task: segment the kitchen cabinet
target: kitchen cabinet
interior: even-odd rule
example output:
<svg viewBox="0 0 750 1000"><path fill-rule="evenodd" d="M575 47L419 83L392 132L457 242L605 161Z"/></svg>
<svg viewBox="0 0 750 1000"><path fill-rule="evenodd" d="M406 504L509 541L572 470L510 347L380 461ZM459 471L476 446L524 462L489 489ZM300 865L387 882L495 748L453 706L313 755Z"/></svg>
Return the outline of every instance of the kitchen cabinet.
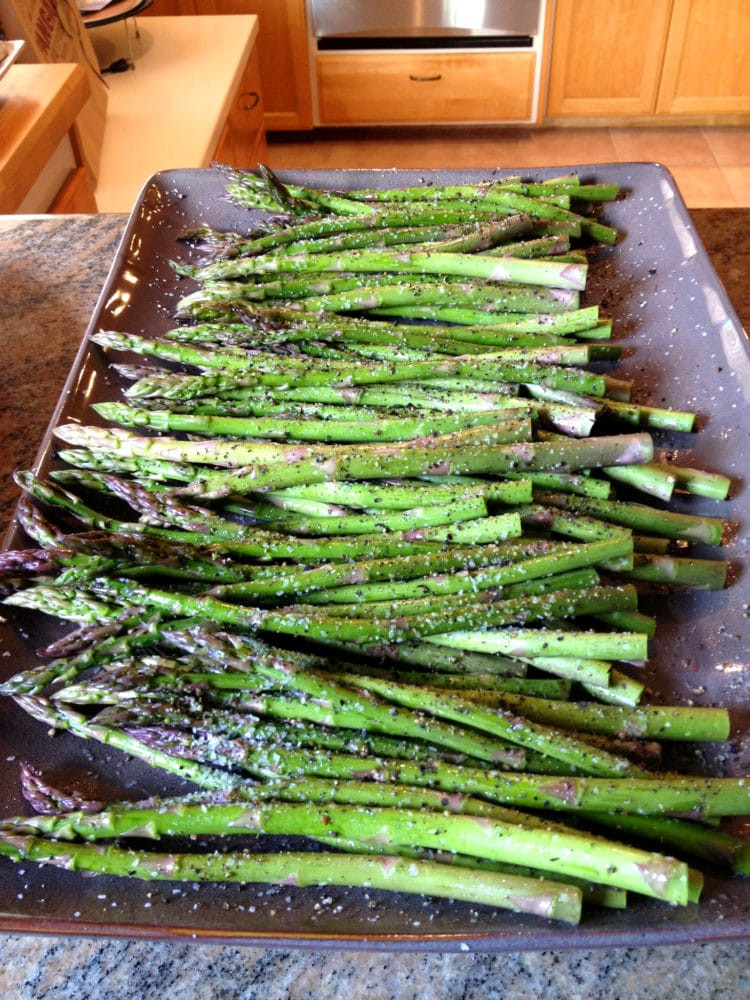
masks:
<svg viewBox="0 0 750 1000"><path fill-rule="evenodd" d="M303 130L312 128L312 101L307 26L304 0L196 0L199 7L208 6L210 2L216 6L215 13L234 12L255 13L259 20L259 39L258 46L265 115L266 129L270 131ZM224 10L228 3L235 11Z"/></svg>
<svg viewBox="0 0 750 1000"><path fill-rule="evenodd" d="M655 106L671 10L671 0L587 0L586 4L575 0L557 0L553 28L547 109L547 117L639 116L652 113Z"/></svg>
<svg viewBox="0 0 750 1000"><path fill-rule="evenodd" d="M423 124L506 121L529 121L532 116L536 54L530 51L508 52L393 52L380 51L371 53L319 52L317 58L317 80L320 125Z"/></svg>
<svg viewBox="0 0 750 1000"><path fill-rule="evenodd" d="M750 54L750 3L746 0L725 0L720 5L713 0L674 0L669 38L666 49L656 110L658 114L681 115L747 115L750 111L750 70L747 65Z"/></svg>
<svg viewBox="0 0 750 1000"><path fill-rule="evenodd" d="M139 16L254 14L259 18L259 61L266 131L290 131L311 129L313 124L309 53L306 16L304 0L159 0L154 6Z"/></svg>
<svg viewBox="0 0 750 1000"><path fill-rule="evenodd" d="M53 211L95 212L96 208L91 181L83 163L77 138L73 131L75 121L90 95L90 85L84 69L77 64L52 63L48 64L15 64L0 81L0 130L3 140L0 150L0 213L33 213Z"/></svg>
<svg viewBox="0 0 750 1000"><path fill-rule="evenodd" d="M71 134L71 140L75 146L75 160L84 166L92 184L98 175L100 151L105 128L108 91L106 83L100 74L89 38L75 2L59 4L57 0L0 0L0 37L23 40L25 44L19 56L19 64L76 63L83 68L89 83L89 96L77 115Z"/></svg>
<svg viewBox="0 0 750 1000"><path fill-rule="evenodd" d="M656 119L678 115L713 121L716 116L750 116L750 75L747 70L747 41L750 36L750 4L745 0L727 0L719 6L712 0L586 0L556 0L550 60L547 119L584 118L592 119L613 118Z"/></svg>
<svg viewBox="0 0 750 1000"><path fill-rule="evenodd" d="M82 166L77 166L70 171L67 177L48 209L48 214L96 214L98 210L94 191L86 168Z"/></svg>
<svg viewBox="0 0 750 1000"><path fill-rule="evenodd" d="M261 94L261 81L259 59L256 45L249 59L213 157L216 161L240 167L254 167L258 162L267 160L267 147L264 123L264 106Z"/></svg>

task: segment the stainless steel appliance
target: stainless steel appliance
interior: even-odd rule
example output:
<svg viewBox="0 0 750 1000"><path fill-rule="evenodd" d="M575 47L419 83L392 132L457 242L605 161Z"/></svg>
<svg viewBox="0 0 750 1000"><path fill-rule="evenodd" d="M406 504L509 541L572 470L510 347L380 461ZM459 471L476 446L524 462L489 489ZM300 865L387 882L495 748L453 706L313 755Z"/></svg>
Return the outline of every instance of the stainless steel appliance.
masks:
<svg viewBox="0 0 750 1000"><path fill-rule="evenodd" d="M541 30L542 0L374 0L308 0L311 29L319 49L420 48L531 47Z"/></svg>
<svg viewBox="0 0 750 1000"><path fill-rule="evenodd" d="M543 66L543 40L548 0L307 0L315 125L517 123L536 122Z"/></svg>

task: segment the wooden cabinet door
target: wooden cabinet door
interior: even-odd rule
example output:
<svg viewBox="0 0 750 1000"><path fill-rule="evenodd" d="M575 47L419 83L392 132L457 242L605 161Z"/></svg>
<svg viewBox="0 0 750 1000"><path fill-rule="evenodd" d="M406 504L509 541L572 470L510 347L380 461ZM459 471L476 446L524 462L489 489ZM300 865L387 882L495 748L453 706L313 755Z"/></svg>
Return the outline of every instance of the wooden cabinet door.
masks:
<svg viewBox="0 0 750 1000"><path fill-rule="evenodd" d="M655 109L672 0L557 0L553 28L547 114L548 118L581 117L639 116L652 114Z"/></svg>
<svg viewBox="0 0 750 1000"><path fill-rule="evenodd" d="M662 114L686 115L725 114L750 114L750 3L746 0L724 0L720 3L710 0L674 0L672 22L665 53L661 84L656 111Z"/></svg>
<svg viewBox="0 0 750 1000"><path fill-rule="evenodd" d="M259 37L256 45L259 55L266 129L279 131L312 129L312 103L307 26L304 0L193 0L199 14L256 14L259 19Z"/></svg>
<svg viewBox="0 0 750 1000"><path fill-rule="evenodd" d="M48 209L49 214L96 214L98 209L93 188L87 170L80 165L71 171Z"/></svg>
<svg viewBox="0 0 750 1000"><path fill-rule="evenodd" d="M261 82L257 46L250 56L219 143L213 157L216 161L242 168L255 168L259 162L265 161L267 154L264 121L264 107L261 94Z"/></svg>

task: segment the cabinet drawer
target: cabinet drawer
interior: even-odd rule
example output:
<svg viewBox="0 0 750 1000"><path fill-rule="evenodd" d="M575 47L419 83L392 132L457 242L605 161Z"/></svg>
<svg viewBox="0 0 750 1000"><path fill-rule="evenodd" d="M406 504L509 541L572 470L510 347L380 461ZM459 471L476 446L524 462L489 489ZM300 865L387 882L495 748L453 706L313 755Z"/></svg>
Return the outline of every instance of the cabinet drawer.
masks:
<svg viewBox="0 0 750 1000"><path fill-rule="evenodd" d="M441 53L380 52L364 53L319 53L317 61L319 120L320 125L403 124L528 121L532 119L535 61L534 52Z"/></svg>

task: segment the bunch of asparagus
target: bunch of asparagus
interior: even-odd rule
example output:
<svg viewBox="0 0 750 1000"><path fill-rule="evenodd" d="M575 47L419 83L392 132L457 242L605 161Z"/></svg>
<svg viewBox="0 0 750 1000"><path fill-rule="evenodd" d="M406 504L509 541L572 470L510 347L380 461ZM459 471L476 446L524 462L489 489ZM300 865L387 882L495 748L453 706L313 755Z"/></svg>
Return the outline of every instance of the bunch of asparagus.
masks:
<svg viewBox="0 0 750 1000"><path fill-rule="evenodd" d="M619 236L584 207L617 196L617 189L568 177L532 185L513 178L475 186L333 192L287 185L263 167L256 173L233 173L226 190L236 203L267 213L262 228L249 234L200 230L184 237L210 259L174 268L200 285L177 304L178 325L161 338L102 331L92 339L109 353L128 352L153 361L111 365L125 384L124 400L95 404L98 424L59 426L60 464L46 480L18 472L20 520L34 547L3 554L0 566L7 604L47 613L77 626L0 689L48 727L113 746L196 787L182 798L108 803L82 801L25 766L21 786L37 814L5 820L0 831L0 853L89 871L141 878L352 885L449 896L576 923L583 903L622 907L628 891L683 905L698 899L701 881L691 858L749 874L750 846L716 827L717 818L750 814L750 787L744 779L695 777L658 771L662 741L726 741L731 727L724 709L644 705L639 671L657 624L637 607L642 586L721 588L727 583L727 560L692 556L690 545L721 546L726 527L722 519L670 510L673 491L725 499L731 485L725 476L655 460L652 430L694 431L695 414L633 403L630 383L590 367L621 355L596 305L583 305L589 247ZM223 838L219 853L148 852L121 846L130 837L170 838L181 834ZM231 838L269 833L303 837L301 851L252 853Z"/></svg>

